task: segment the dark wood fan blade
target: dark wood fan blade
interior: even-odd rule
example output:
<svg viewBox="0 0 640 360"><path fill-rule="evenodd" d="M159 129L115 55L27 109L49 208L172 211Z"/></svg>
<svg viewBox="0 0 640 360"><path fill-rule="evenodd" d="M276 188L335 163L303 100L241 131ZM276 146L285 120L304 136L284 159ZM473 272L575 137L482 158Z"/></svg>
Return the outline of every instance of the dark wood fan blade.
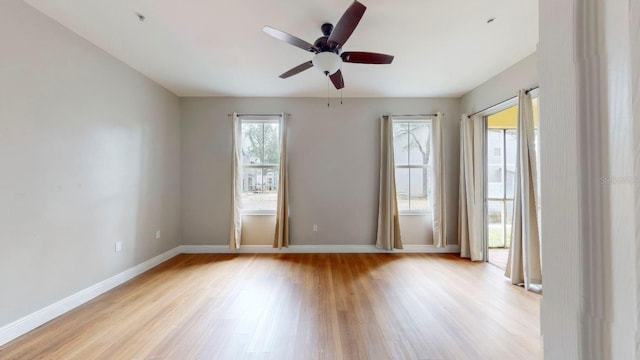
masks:
<svg viewBox="0 0 640 360"><path fill-rule="evenodd" d="M370 64L389 64L393 62L394 56L385 54L366 52L343 52L341 55L342 60L345 62L355 63Z"/></svg>
<svg viewBox="0 0 640 360"><path fill-rule="evenodd" d="M267 34L277 39L285 42L292 45L300 48L304 50L316 53L319 51L315 46L301 39L289 34L277 29L268 26L264 26L262 30Z"/></svg>
<svg viewBox="0 0 640 360"><path fill-rule="evenodd" d="M308 62L303 63L291 69L279 76L279 77L284 79L290 77L310 68L313 67L312 61L308 61Z"/></svg>
<svg viewBox="0 0 640 360"><path fill-rule="evenodd" d="M342 75L341 70L339 70L333 74L329 76L336 89L340 89L344 88L344 80Z"/></svg>
<svg viewBox="0 0 640 360"><path fill-rule="evenodd" d="M333 48L341 48L352 34L360 21L366 9L365 6L357 1L354 1L352 5L347 9L331 33L328 39L328 44Z"/></svg>

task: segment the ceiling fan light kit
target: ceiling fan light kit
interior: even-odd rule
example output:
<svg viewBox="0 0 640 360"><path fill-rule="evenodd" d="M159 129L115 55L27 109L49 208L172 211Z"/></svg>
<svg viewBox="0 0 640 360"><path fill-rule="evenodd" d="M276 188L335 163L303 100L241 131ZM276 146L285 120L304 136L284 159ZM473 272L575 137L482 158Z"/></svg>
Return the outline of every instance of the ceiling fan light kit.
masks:
<svg viewBox="0 0 640 360"><path fill-rule="evenodd" d="M319 71L325 75L332 75L336 73L340 68L343 62L340 56L332 52L321 52L315 55L312 61L313 66L317 68Z"/></svg>
<svg viewBox="0 0 640 360"><path fill-rule="evenodd" d="M354 31L364 14L366 7L358 1L354 1L341 17L335 27L329 23L322 24L321 29L323 36L319 38L312 44L280 30L267 26L262 29L268 35L309 52L315 53L314 58L291 69L279 76L284 79L297 74L312 67L316 67L320 72L329 77L336 89L344 89L344 80L340 69L343 62L366 64L391 64L394 57L390 55L367 52L342 52L342 47Z"/></svg>

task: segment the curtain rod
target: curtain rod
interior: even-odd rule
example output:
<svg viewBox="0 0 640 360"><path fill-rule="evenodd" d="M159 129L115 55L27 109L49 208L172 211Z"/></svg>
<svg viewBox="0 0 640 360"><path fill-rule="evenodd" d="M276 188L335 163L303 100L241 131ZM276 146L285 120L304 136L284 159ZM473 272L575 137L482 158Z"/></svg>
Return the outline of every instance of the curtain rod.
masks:
<svg viewBox="0 0 640 360"><path fill-rule="evenodd" d="M259 116L270 117L281 116L282 114L283 113L280 113L276 114L236 114L239 116L245 116L250 117L248 116L261 117ZM291 116L291 114L287 113L284 115ZM227 114L228 116L232 116L234 114Z"/></svg>
<svg viewBox="0 0 640 360"><path fill-rule="evenodd" d="M539 86L535 86L533 87L532 87L526 90L525 93L528 94L530 92L535 90L539 88Z"/></svg>
<svg viewBox="0 0 640 360"><path fill-rule="evenodd" d="M492 108L514 99L517 98L517 95L504 100L499 102L474 113L467 116L469 119L473 116L488 110ZM528 89L524 92L527 94L530 92L539 88L539 86L535 86L533 87Z"/></svg>
<svg viewBox="0 0 640 360"><path fill-rule="evenodd" d="M437 114L438 113L433 113L431 114L402 114L404 115L398 114L392 114L389 116L394 117L419 117L436 116ZM445 115L444 113L441 115Z"/></svg>

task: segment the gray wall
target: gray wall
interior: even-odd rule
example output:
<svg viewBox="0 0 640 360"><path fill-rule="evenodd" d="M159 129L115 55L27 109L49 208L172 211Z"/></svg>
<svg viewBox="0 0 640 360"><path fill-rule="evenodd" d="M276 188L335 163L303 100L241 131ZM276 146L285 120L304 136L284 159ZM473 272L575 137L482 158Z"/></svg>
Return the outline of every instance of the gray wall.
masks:
<svg viewBox="0 0 640 360"><path fill-rule="evenodd" d="M538 85L538 75L537 54L533 53L507 69L470 91L461 98L461 111L466 114L470 114L476 112L517 95L519 90L529 88Z"/></svg>
<svg viewBox="0 0 640 360"><path fill-rule="evenodd" d="M2 0L0 7L0 327L177 246L180 242L179 213L180 170L179 99L175 96L19 0ZM123 252L116 253L113 247L116 241L123 241ZM162 239L155 240L155 230L162 230Z"/></svg>
<svg viewBox="0 0 640 360"><path fill-rule="evenodd" d="M289 137L291 237L292 244L318 245L331 244L367 245L375 243L377 215L379 144L379 116L386 113L401 114L442 112L446 114L445 121L447 192L448 240L449 244L457 244L457 211L459 159L459 99L346 98L341 106L338 99L332 99L332 105L328 109L325 98L182 98L181 102L182 116L182 212L182 244L227 245L229 240L231 157L231 123L228 114L234 111L242 113L277 113L283 111L292 114L289 120ZM319 232L312 232L312 224L318 224Z"/></svg>

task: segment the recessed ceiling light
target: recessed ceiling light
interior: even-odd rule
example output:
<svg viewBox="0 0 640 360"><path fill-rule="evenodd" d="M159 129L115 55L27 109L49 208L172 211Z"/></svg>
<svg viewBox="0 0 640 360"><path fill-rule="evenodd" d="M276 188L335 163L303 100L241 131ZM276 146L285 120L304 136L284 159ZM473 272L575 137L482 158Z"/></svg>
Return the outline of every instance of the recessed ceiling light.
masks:
<svg viewBox="0 0 640 360"><path fill-rule="evenodd" d="M143 14L139 13L135 12L137 13L135 13L138 18L139 21L143 22L147 19L146 18Z"/></svg>
<svg viewBox="0 0 640 360"><path fill-rule="evenodd" d="M489 24L495 21L495 17L492 17L487 20L487 24Z"/></svg>

